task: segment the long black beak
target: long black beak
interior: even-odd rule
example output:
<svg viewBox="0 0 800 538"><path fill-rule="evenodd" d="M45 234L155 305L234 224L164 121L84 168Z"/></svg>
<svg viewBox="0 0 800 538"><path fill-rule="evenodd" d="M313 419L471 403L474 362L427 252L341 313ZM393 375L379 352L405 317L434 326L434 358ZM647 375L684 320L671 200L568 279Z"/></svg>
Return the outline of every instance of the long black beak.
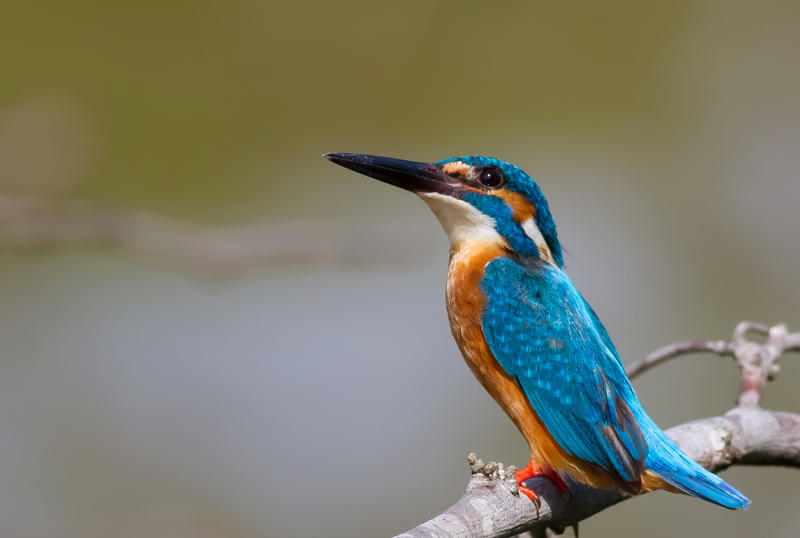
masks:
<svg viewBox="0 0 800 538"><path fill-rule="evenodd" d="M417 193L437 192L445 194L453 192L459 184L457 180L444 173L434 164L361 154L343 153L325 153L324 157L337 164L389 184Z"/></svg>

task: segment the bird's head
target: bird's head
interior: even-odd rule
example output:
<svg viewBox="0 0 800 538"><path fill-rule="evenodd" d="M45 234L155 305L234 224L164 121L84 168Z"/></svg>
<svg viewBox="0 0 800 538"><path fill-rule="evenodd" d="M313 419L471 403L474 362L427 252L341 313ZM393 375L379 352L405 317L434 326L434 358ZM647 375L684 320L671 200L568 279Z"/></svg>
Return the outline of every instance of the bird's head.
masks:
<svg viewBox="0 0 800 538"><path fill-rule="evenodd" d="M554 222L549 210L547 201L536 183L522 170L516 166L493 158L481 156L462 156L431 163L416 162L361 154L329 153L324 156L335 163L366 175L413 192L427 202L442 224L454 249L472 242L494 242L523 257L538 258L561 267L563 263L563 257Z"/></svg>

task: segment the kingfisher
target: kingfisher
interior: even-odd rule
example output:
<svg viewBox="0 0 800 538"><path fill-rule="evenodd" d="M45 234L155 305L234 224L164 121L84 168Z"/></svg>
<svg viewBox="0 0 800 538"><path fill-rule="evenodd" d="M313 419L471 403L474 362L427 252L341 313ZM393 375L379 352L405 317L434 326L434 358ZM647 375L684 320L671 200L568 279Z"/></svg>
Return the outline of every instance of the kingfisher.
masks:
<svg viewBox="0 0 800 538"><path fill-rule="evenodd" d="M631 495L661 489L691 495L730 509L748 508L750 500L719 477L701 467L672 442L644 411L626 374L620 356L603 324L564 271L564 256L549 205L536 181L515 165L485 156L462 156L429 163L352 153L328 153L323 156L337 164L416 194L432 209L448 236L451 247L446 288L446 305L453 337L472 372L519 429L530 447L530 462L514 476L521 492L538 504L537 494L525 485L528 479L542 475L552 480L563 494L568 493L567 479L600 489L614 489Z"/></svg>

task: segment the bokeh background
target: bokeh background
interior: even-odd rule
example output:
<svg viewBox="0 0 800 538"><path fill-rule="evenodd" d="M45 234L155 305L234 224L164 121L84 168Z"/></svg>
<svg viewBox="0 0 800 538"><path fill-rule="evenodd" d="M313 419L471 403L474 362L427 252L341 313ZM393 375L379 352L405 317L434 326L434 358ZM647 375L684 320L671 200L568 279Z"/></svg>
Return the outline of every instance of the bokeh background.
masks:
<svg viewBox="0 0 800 538"><path fill-rule="evenodd" d="M800 328L800 211L800 4L793 2L398 2L103 2L95 0L12 2L0 18L0 343L0 535L14 538L389 536L441 512L461 495L468 476L465 455L474 449L483 457L523 465L527 455L522 438L465 368L449 333L443 299L448 244L432 214L412 196L329 164L320 153L351 150L428 161L461 154L490 154L517 163L536 177L549 199L567 252L567 270L607 325L627 363L675 339L728 337L737 321L748 319ZM796 470L735 468L724 476L754 499L751 511L734 514L688 498L660 493L628 501L583 523L585 536L797 536L800 474ZM668 364L636 381L636 389L650 412L663 427L726 411L734 401L738 376L734 363L700 356ZM772 408L799 411L800 364L789 355L763 403Z"/></svg>

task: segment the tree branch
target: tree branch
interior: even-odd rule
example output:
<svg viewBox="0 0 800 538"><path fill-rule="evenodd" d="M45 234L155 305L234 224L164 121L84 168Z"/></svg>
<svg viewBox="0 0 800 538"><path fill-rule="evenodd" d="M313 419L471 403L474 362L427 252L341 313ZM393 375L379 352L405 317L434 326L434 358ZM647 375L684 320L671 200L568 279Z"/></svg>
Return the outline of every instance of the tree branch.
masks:
<svg viewBox="0 0 800 538"><path fill-rule="evenodd" d="M780 465L800 468L800 414L762 410L757 405L765 383L777 374L777 359L783 352L800 350L800 333L788 333L784 324L770 328L744 321L738 325L731 342L685 342L666 346L631 365L630 375L637 375L667 360L687 353L708 351L725 356L734 356L742 369L742 385L737 407L722 416L692 421L665 431L691 458L715 473L733 465ZM398 537L402 538L449 537L498 538L516 535L528 531L535 537L546 536L550 529L560 532L586 518L625 499L625 495L616 491L600 490L571 482L569 494L562 495L551 481L541 476L528 482L542 501L539 508L519 493L513 474L514 468L491 462L485 465L472 453L469 458L472 475L465 494L457 503L441 514ZM747 332L757 332L767 336L763 345L745 339Z"/></svg>
<svg viewBox="0 0 800 538"><path fill-rule="evenodd" d="M632 379L658 365L669 360L685 354L704 352L708 352L723 356L733 356L733 349L730 343L723 341L687 341L670 344L650 353L643 358L629 365L626 369L629 378Z"/></svg>

